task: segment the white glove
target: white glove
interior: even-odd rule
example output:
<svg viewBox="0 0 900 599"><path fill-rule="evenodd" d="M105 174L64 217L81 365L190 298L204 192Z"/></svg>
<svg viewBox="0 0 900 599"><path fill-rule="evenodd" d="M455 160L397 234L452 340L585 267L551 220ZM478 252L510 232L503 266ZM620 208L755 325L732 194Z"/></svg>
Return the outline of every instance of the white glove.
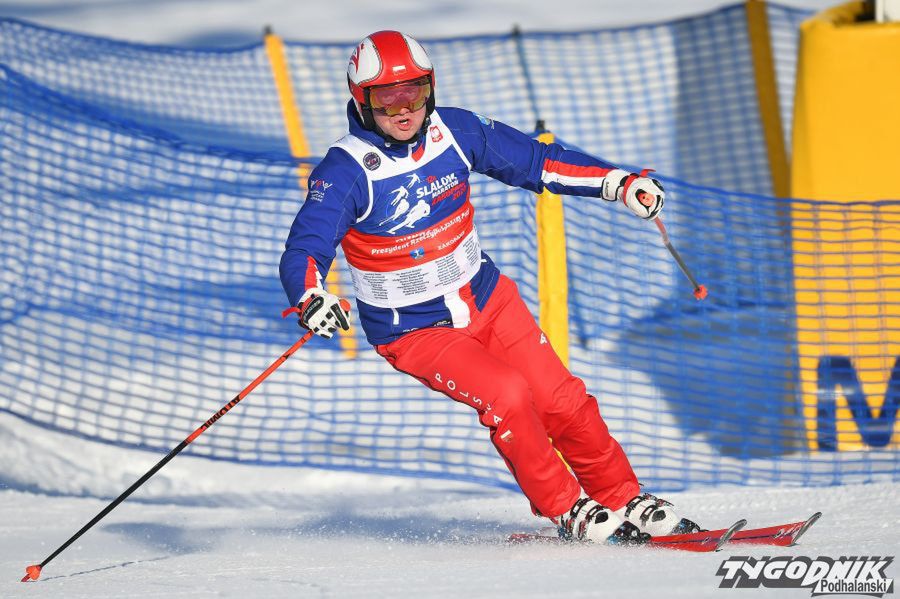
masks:
<svg viewBox="0 0 900 599"><path fill-rule="evenodd" d="M621 201L638 216L646 220L652 220L656 218L664 205L665 192L660 182L645 175L651 171L647 169L643 170L640 175L619 169L615 169L606 175L601 191L603 199L610 201Z"/></svg>
<svg viewBox="0 0 900 599"><path fill-rule="evenodd" d="M299 324L324 338L331 338L339 325L342 330L349 330L350 305L348 301L315 286L307 290L302 297L299 303L300 312Z"/></svg>

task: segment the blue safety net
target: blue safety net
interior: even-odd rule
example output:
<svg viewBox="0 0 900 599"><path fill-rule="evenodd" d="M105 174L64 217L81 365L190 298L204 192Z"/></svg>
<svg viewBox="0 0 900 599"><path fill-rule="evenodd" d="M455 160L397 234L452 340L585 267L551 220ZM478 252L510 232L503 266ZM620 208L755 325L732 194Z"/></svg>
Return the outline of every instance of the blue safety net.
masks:
<svg viewBox="0 0 900 599"><path fill-rule="evenodd" d="M40 425L103 442L160 451L170 450L257 376L303 333L294 322L277 317L286 301L278 279L278 263L288 229L306 193L302 176L346 129L346 61L354 43L285 43L285 56L311 157L291 158L271 65L263 44L223 51L138 45L56 31L13 20L0 20L0 409ZM671 240L712 295L698 303L652 224L639 221L619 204L566 197L572 371L584 380L643 481L661 490L696 484L819 484L898 477L900 463L891 437L900 396L894 377L874 410L853 391L853 363L835 356L822 363L825 411L811 416L801 392L796 306L797 277L812 276L795 268L794 232L854 216L853 207L773 198L758 109L743 4L695 17L659 24L596 31L520 33L423 41L437 67L438 104L463 106L530 132L539 118L565 142L618 163L656 167L669 193L664 214ZM458 479L511 487L515 484L471 410L392 370L355 329L348 344L314 339L190 447L192 453L218 459ZM537 313L536 197L475 175L472 194L482 244ZM798 24L810 12L769 4L768 11L785 134L789 131ZM870 443L860 451L837 451L845 413L833 406L842 387L856 404L852 417ZM886 201L866 221L875 231L895 225L900 206ZM872 263L896 264L898 248L880 245ZM347 296L349 276L341 254L334 265ZM840 252L869 251L849 243Z"/></svg>

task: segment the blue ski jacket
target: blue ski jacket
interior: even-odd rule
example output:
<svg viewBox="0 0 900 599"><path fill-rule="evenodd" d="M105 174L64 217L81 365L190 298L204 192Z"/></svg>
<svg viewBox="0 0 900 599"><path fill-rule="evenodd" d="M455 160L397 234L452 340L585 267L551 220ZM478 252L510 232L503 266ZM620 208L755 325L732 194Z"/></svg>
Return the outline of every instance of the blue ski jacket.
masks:
<svg viewBox="0 0 900 599"><path fill-rule="evenodd" d="M334 143L310 175L307 196L292 225L280 263L280 277L291 305L298 305L306 289L321 286L341 244L351 273L360 322L371 345L387 344L405 333L426 327L466 327L474 313L483 309L494 288L500 272L479 244L470 194L469 174L473 171L540 194L545 188L558 194L599 197L612 201L623 171L594 157L553 144L544 144L509 126L460 108L438 107L427 120L421 136L414 144L390 144L374 132L364 129L352 101L348 105L349 134Z"/></svg>

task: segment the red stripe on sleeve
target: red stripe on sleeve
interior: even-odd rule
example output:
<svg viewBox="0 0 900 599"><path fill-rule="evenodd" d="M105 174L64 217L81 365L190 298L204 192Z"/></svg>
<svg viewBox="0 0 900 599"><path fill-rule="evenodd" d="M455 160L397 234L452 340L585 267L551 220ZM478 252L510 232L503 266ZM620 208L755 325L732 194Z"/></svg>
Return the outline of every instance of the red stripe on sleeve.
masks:
<svg viewBox="0 0 900 599"><path fill-rule="evenodd" d="M318 287L319 279L319 274L315 260L312 256L308 256L307 268L304 283L306 289Z"/></svg>
<svg viewBox="0 0 900 599"><path fill-rule="evenodd" d="M612 169L595 166L581 166L564 163L550 159L546 159L543 166L544 171L565 176L580 177L603 177L610 172Z"/></svg>

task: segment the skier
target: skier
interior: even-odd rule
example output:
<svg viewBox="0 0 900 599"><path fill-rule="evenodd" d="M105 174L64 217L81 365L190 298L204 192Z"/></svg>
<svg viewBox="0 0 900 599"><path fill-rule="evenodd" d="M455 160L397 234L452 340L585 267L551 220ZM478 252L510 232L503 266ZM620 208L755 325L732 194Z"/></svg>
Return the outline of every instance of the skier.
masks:
<svg viewBox="0 0 900 599"><path fill-rule="evenodd" d="M672 504L642 491L622 447L608 432L595 398L561 362L520 297L515 283L500 273L488 255L481 251L470 201L469 173L474 171L539 194L545 188L560 194L597 197L610 202L621 201L640 218L654 220L664 205L664 190L658 182L556 144L544 144L502 123L459 108L435 107L435 73L430 59L418 41L397 31L379 31L365 38L351 54L347 75L352 98L346 106L350 133L333 144L311 175L309 189L324 188L325 193L309 194L292 225L280 266L281 279L291 304L300 308L299 324L326 338L349 326L349 312L342 308L341 299L325 290L322 282L341 243L352 274L360 320L369 342L397 370L413 376L427 386L473 408L536 514L551 518L565 538L604 543L643 542L650 535L696 532L700 527L676 514ZM409 185L411 201L420 200L427 210L410 211L397 226L396 191Z"/></svg>

